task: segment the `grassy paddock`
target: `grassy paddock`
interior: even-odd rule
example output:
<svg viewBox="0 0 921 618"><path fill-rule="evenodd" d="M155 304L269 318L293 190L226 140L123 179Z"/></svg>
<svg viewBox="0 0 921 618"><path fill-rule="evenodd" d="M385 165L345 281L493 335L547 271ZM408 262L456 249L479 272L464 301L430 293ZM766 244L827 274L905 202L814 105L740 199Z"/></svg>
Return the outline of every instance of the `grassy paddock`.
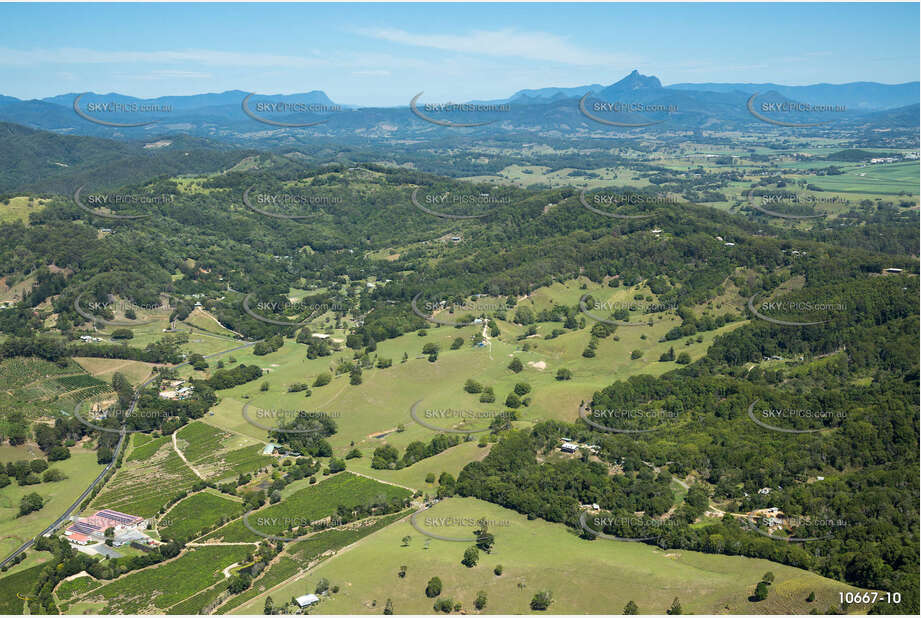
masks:
<svg viewBox="0 0 921 618"><path fill-rule="evenodd" d="M510 523L507 527L493 527L497 542L491 555L481 552L478 565L469 569L460 563L468 544L426 539L404 520L368 537L349 551L323 562L306 575L271 593L274 599L284 599L310 592L322 576L341 591L324 600L316 612L334 614L379 614L388 598L393 600L395 613L431 614L433 601L423 594L428 578L437 575L444 583L442 595L462 603L465 611L472 611L477 592L484 589L489 597L484 613L531 613L529 601L537 591L551 590L554 601L548 613L618 613L632 599L642 612L664 614L676 596L687 613L808 613L813 606L823 612L831 605L837 605L837 592L856 589L809 572L758 559L713 555L681 550L664 551L644 544L582 539L563 525L531 520L512 511L471 498L451 498L436 505L425 515L433 517L481 517ZM767 600L759 603L748 601L756 584L768 570L777 576ZM259 613L265 600L262 596L239 608L239 613ZM397 577L402 564L408 566L406 578ZM808 604L804 599L815 590L816 601ZM492 571L501 563L504 573L497 577ZM411 536L407 547L400 539ZM424 515L418 521L425 527Z"/></svg>

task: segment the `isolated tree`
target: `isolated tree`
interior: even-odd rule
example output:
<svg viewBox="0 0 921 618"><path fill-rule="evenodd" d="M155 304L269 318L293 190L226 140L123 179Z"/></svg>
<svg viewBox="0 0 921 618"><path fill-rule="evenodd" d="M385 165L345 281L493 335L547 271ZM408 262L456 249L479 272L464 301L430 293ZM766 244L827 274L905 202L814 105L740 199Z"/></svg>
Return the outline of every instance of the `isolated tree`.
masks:
<svg viewBox="0 0 921 618"><path fill-rule="evenodd" d="M479 519L477 523L478 525L474 532L477 538L476 547L490 554L495 541L495 536L488 532L488 522L485 517Z"/></svg>
<svg viewBox="0 0 921 618"><path fill-rule="evenodd" d="M385 607L383 613L385 615L392 615L393 613L393 606L392 601L389 597L385 603Z"/></svg>
<svg viewBox="0 0 921 618"><path fill-rule="evenodd" d="M44 504L43 498L38 494L33 492L22 497L20 502L19 515L20 517L41 509Z"/></svg>
<svg viewBox="0 0 921 618"><path fill-rule="evenodd" d="M475 600L474 605L477 610L482 610L486 606L487 602L487 596L486 591L479 591Z"/></svg>
<svg viewBox="0 0 921 618"><path fill-rule="evenodd" d="M762 581L757 584L754 595L755 601L762 601L767 598L769 589L768 584Z"/></svg>
<svg viewBox="0 0 921 618"><path fill-rule="evenodd" d="M464 386L464 390L469 393L474 394L482 392L483 386L477 382L471 379L467 379Z"/></svg>
<svg viewBox="0 0 921 618"><path fill-rule="evenodd" d="M523 364L519 358L516 357L509 363L508 368L515 373L520 373L523 369Z"/></svg>
<svg viewBox="0 0 921 618"><path fill-rule="evenodd" d="M683 612L682 607L678 598L679 597L675 597L670 608L666 611L668 615L681 615Z"/></svg>
<svg viewBox="0 0 921 618"><path fill-rule="evenodd" d="M430 579L427 584L425 592L426 596L430 598L434 598L440 595L442 590L442 583L440 579L436 576Z"/></svg>
<svg viewBox="0 0 921 618"><path fill-rule="evenodd" d="M635 602L631 599L624 608L622 615L635 615L639 613L638 607Z"/></svg>
<svg viewBox="0 0 921 618"><path fill-rule="evenodd" d="M535 594L530 603L531 610L546 610L552 602L552 592L548 590L544 590Z"/></svg>
<svg viewBox="0 0 921 618"><path fill-rule="evenodd" d="M471 568L477 564L479 557L479 553L478 549L474 546L470 546L465 550L463 558L461 563L470 568Z"/></svg>

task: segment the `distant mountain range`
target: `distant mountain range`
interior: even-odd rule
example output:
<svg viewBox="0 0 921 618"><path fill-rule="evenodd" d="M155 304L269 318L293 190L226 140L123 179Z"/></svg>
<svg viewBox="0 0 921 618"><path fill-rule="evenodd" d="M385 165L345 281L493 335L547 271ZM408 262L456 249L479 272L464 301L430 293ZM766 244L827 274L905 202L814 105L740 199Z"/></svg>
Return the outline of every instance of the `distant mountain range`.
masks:
<svg viewBox="0 0 921 618"><path fill-rule="evenodd" d="M232 90L227 92L192 95L165 96L152 99L142 99L116 93L87 95L95 99L125 104L130 103L171 106L175 110L191 110L203 108L229 106L240 106L242 100L250 93L239 90ZM262 95L270 100L290 103L304 103L334 105L324 92L317 90L311 92L288 95ZM42 99L42 101L68 107L72 107L74 99L81 93L70 93Z"/></svg>
<svg viewBox="0 0 921 618"><path fill-rule="evenodd" d="M504 110L443 112L420 98L416 113L407 107L360 107L335 103L321 90L289 95L252 95L242 109L247 92L235 90L225 92L143 99L115 93L86 93L79 100L80 117L75 113L74 102L80 93L63 94L39 100L24 100L0 95L0 120L61 133L126 139L142 139L182 132L198 137L228 141L249 142L305 130L332 137L387 138L419 135L420 131L460 130L482 134L502 132L548 132L552 134L585 134L642 129L650 131L691 130L728 130L757 127L771 129L767 116L795 125L817 125L823 128L844 126L858 130L918 127L919 82L891 85L869 82L791 86L775 84L710 83L663 86L658 78L634 71L611 85L594 84L576 87L520 90L506 99L468 102L475 105L504 106ZM805 105L831 105L835 111L775 112L784 108L802 109ZM97 124L86 117L104 121Z"/></svg>

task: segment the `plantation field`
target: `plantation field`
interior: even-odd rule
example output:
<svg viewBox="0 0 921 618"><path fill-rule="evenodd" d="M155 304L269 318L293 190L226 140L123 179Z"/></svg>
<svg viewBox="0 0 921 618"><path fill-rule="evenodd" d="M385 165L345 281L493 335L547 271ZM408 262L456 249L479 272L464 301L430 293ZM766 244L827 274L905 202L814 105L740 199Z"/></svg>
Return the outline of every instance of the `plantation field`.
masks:
<svg viewBox="0 0 921 618"><path fill-rule="evenodd" d="M72 379L83 380L93 379L77 364L69 361L65 367L47 361L31 358L12 358L0 361L0 409L20 411L28 420L44 416L55 416L62 410L71 412L77 401L98 396L111 389L105 384L100 389L90 385L67 382ZM0 430L5 419L0 416Z"/></svg>
<svg viewBox="0 0 921 618"><path fill-rule="evenodd" d="M242 515L244 508L240 501L224 497L208 489L185 498L176 504L158 520L157 529L161 538L176 539L192 539L201 532L222 521Z"/></svg>
<svg viewBox="0 0 921 618"><path fill-rule="evenodd" d="M283 582L296 574L301 570L298 562L284 555L278 558L276 562L268 566L261 576L254 582L252 587L221 605L216 613L223 614L228 613L237 607L265 591Z"/></svg>
<svg viewBox="0 0 921 618"><path fill-rule="evenodd" d="M164 436L156 438L138 432L131 435L131 447L125 459L126 462L139 461L147 460L155 454L165 444L170 443L170 436Z"/></svg>
<svg viewBox="0 0 921 618"><path fill-rule="evenodd" d="M405 517L407 512L400 512L374 519L363 520L349 525L343 528L319 532L303 540L289 545L284 554L279 557L277 562L268 567L261 578L257 579L250 589L231 599L220 607L217 612L223 614L230 613L248 601L258 596L264 599L264 593L299 573L312 567L318 561Z"/></svg>
<svg viewBox="0 0 921 618"><path fill-rule="evenodd" d="M306 487L288 495L279 503L267 506L248 515L249 526L265 535L285 536L284 530L292 525L301 525L335 515L338 505L350 507L380 500L388 502L392 499L408 497L412 494L407 490L348 473L342 472L325 481ZM258 542L263 538L246 528L242 520L237 520L205 536L204 540L220 540L224 542Z"/></svg>
<svg viewBox="0 0 921 618"><path fill-rule="evenodd" d="M229 585L229 579L210 587L189 598L169 608L166 613L170 615L194 615L206 613L203 610L211 605L216 599L220 595L225 592Z"/></svg>
<svg viewBox="0 0 921 618"><path fill-rule="evenodd" d="M64 480L20 487L15 481L0 490L0 553L5 557L24 542L38 534L66 510L89 485L102 469L102 465L97 464L95 451L78 446L70 448L71 458L62 461L52 463L50 468L59 470L67 476ZM39 494L45 500L42 508L23 517L17 517L22 497L33 492Z"/></svg>
<svg viewBox="0 0 921 618"><path fill-rule="evenodd" d="M42 564L22 570L0 577L0 614L9 615L18 615L23 614L25 601L17 595L28 597L40 572L44 568Z"/></svg>
<svg viewBox="0 0 921 618"><path fill-rule="evenodd" d="M246 546L219 546L215 547L195 547L187 550L182 556L159 565L129 574L90 592L81 600L98 604L101 613L159 613L217 583L223 579L222 569L244 559L250 548Z"/></svg>
<svg viewBox="0 0 921 618"><path fill-rule="evenodd" d="M404 520L372 535L349 550L323 562L304 576L271 592L276 600L311 592L321 576L341 590L325 598L315 612L335 614L378 614L389 597L396 613L431 614L434 600L424 595L427 580L436 574L443 582L442 598L452 598L470 612L479 589L487 593L488 601L483 613L530 613L529 600L540 590L551 590L554 599L547 614L619 613L631 599L638 605L640 613L664 613L676 596L687 613L808 613L813 606L823 613L830 605L837 605L838 592L856 589L805 571L764 560L707 554L680 550L663 550L643 544L602 540L584 541L565 526L527 518L512 511L470 498L451 498L436 505L426 514L432 517L481 517L509 523L508 527L492 527L497 540L492 554L480 553L479 564L469 569L460 563L468 543L428 540ZM748 600L758 582L767 570L777 576L766 601L754 602ZM239 608L239 613L258 613L265 598L259 597ZM397 577L402 564L408 566L405 578ZM812 590L817 595L814 603L804 601ZM497 577L492 570L501 563L504 573ZM400 539L411 536L408 547ZM424 515L417 520L424 526ZM452 535L441 528L440 534Z"/></svg>
<svg viewBox="0 0 921 618"><path fill-rule="evenodd" d="M201 421L195 421L181 428L176 435L177 445L191 465L206 479L217 480L252 472L272 463L273 457L261 455L262 443L242 435L229 433Z"/></svg>
<svg viewBox="0 0 921 618"><path fill-rule="evenodd" d="M81 596L92 590L100 586L104 583L88 575L70 580L64 580L57 585L54 592L59 600L66 601L76 596Z"/></svg>
<svg viewBox="0 0 921 618"><path fill-rule="evenodd" d="M144 443L127 455L122 465L92 502L90 510L108 508L143 517L151 517L174 496L192 486L198 479L173 450L171 441L167 436Z"/></svg>

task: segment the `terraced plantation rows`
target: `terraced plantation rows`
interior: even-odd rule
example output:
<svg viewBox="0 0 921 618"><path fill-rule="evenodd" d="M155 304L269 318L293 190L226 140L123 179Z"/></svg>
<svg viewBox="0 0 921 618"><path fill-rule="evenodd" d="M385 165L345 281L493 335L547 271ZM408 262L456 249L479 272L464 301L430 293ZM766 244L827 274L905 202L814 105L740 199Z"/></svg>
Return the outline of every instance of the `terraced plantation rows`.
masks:
<svg viewBox="0 0 921 618"><path fill-rule="evenodd" d="M273 458L261 454L262 444L253 439L226 432L201 421L196 421L180 429L176 434L177 444L189 462L205 479L216 480L253 472L271 463Z"/></svg>
<svg viewBox="0 0 921 618"><path fill-rule="evenodd" d="M210 490L205 490L185 498L173 506L159 521L157 526L161 537L165 539L188 540L193 538L203 531L226 520L241 516L245 510L241 501L228 498L214 493Z"/></svg>
<svg viewBox="0 0 921 618"><path fill-rule="evenodd" d="M293 523L304 524L335 515L340 505L348 507L404 499L412 496L410 491L349 473L344 471L327 480L297 491L279 503L265 507L248 515L247 519L251 527L266 535L284 536L284 531ZM258 542L263 538L246 527L241 519L224 526L205 536L204 540L219 540L225 542Z"/></svg>
<svg viewBox="0 0 921 618"><path fill-rule="evenodd" d="M81 600L98 604L101 613L119 613L128 614L161 612L172 606L225 579L221 570L234 563L243 561L250 548L243 546L194 547L179 557L156 566L131 573L115 581L106 584L93 591Z"/></svg>
<svg viewBox="0 0 921 618"><path fill-rule="evenodd" d="M143 517L152 517L174 496L190 488L198 479L195 475L173 450L170 438L164 437L149 441L136 449L126 457L122 466L92 502L91 509L109 508Z"/></svg>
<svg viewBox="0 0 921 618"><path fill-rule="evenodd" d="M20 412L26 418L36 418L41 416L58 414L62 409L69 414L76 402L102 395L111 391L110 386L88 374L76 363L69 361L63 366L43 360L31 358L11 358L0 361L0 410ZM0 430L5 420L5 414L0 419Z"/></svg>
<svg viewBox="0 0 921 618"><path fill-rule="evenodd" d="M251 588L225 602L218 609L218 613L226 614L275 586L289 579L298 573L314 566L318 559L343 548L383 528L406 516L406 511L396 513L351 524L343 528L323 531L290 545L280 557L264 571L261 577L256 580Z"/></svg>

